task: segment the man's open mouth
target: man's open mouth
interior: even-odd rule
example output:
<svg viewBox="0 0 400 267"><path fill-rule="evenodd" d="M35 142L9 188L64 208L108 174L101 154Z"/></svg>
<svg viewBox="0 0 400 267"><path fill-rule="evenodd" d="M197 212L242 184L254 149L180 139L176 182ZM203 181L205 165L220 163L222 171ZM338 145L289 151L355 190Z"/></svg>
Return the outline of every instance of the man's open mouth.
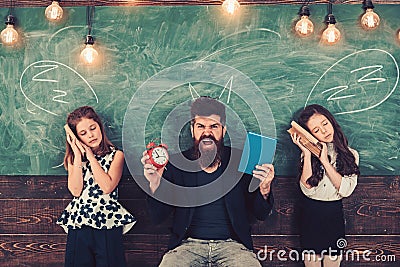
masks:
<svg viewBox="0 0 400 267"><path fill-rule="evenodd" d="M202 144L205 145L211 145L215 144L214 140L211 138L205 138L201 140Z"/></svg>

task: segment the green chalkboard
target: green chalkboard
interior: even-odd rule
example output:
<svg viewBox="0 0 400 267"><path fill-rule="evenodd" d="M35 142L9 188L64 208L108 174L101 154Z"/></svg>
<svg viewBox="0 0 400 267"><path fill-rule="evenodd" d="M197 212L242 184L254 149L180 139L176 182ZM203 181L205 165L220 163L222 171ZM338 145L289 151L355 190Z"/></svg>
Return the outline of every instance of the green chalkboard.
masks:
<svg viewBox="0 0 400 267"><path fill-rule="evenodd" d="M51 24L44 19L43 8L23 8L14 10L23 42L16 50L0 46L0 151L2 158L0 162L0 175L31 174L49 175L66 173L61 166L65 143L63 128L67 113L81 105L92 105L104 119L109 137L118 147L123 147L134 169L141 167L137 163L146 141L160 136L175 149L184 148L188 136L187 126L175 125L171 122L187 122L188 101L197 94L218 97L228 105L228 136L233 145L239 147L244 131L254 131L279 139L274 161L278 175L294 175L299 151L291 142L287 130L294 114L308 103L322 104L334 113L347 136L351 146L359 151L361 162L361 172L365 175L400 175L400 129L398 112L400 104L399 75L400 47L394 36L400 24L399 5L375 5L383 23L376 31L366 32L356 23L363 10L359 5L334 5L334 12L344 39L337 46L329 47L319 44L319 36L324 27L326 5L314 5L310 7L315 28L314 35L306 39L297 38L291 30L300 6L291 5L270 6L242 6L238 15L229 17L217 6L129 7L96 7L92 33L103 61L98 67L87 67L78 60L87 31L85 7L66 8L67 18L60 24ZM177 142L176 131L182 134ZM3 10L0 15L5 16L7 11Z"/></svg>

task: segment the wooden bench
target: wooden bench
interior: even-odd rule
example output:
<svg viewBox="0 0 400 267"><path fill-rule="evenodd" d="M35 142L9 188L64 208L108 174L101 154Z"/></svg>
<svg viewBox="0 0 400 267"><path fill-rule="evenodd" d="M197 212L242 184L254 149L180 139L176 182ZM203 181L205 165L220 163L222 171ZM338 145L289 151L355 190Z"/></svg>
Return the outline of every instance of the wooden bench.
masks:
<svg viewBox="0 0 400 267"><path fill-rule="evenodd" d="M66 237L60 226L55 223L64 208L71 201L71 196L66 187L67 183L66 176L0 176L0 266L63 266ZM360 252L370 250L368 257L372 262L365 261L361 255L359 260L344 259L342 266L400 266L400 176L389 177L360 177L358 186L352 196L344 201L347 249ZM298 228L296 224L298 189L296 179L292 177L277 177L273 186L275 201L274 211L266 222L257 222L253 227L253 238L256 249L260 251L259 256L267 258L261 262L265 266L302 266L301 261L291 260L296 258L296 251L299 251ZM128 234L124 235L124 241L128 266L157 266L166 249L168 238L168 222L162 225L153 226L147 214L145 194L130 176L124 176L120 184L120 202L137 217L138 222ZM267 254L263 253L267 247Z"/></svg>

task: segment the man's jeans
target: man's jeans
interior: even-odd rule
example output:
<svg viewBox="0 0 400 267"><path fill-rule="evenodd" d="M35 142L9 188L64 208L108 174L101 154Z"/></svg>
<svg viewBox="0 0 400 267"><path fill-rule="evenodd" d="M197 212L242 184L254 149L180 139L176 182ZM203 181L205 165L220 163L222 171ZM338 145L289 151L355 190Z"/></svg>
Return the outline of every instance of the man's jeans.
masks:
<svg viewBox="0 0 400 267"><path fill-rule="evenodd" d="M257 258L256 254L252 251L248 249L242 244L231 239L225 240L205 240L189 238L183 241L181 245L167 252L163 257L160 267L169 267L171 266L176 267L180 266L184 267L205 266L205 267L218 266L240 267L247 266L251 267L255 266L259 267L261 265Z"/></svg>

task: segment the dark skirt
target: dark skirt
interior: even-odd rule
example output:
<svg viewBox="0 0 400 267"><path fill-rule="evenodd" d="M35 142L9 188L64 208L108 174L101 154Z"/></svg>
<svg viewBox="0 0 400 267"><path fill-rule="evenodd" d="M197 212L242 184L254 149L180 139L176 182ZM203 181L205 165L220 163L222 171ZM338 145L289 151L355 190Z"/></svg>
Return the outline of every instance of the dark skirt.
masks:
<svg viewBox="0 0 400 267"><path fill-rule="evenodd" d="M345 230L342 201L341 200L333 201L325 201L313 200L303 195L301 202L300 217L300 243L303 250L313 250L316 254L331 255L340 255L343 248L342 246L345 236Z"/></svg>
<svg viewBox="0 0 400 267"><path fill-rule="evenodd" d="M88 226L84 226L79 229L69 229L67 237L67 240L65 256L65 267L85 266L86 267L104 266L121 267L126 267L126 264L124 250L122 239L122 226L110 229L95 229Z"/></svg>

